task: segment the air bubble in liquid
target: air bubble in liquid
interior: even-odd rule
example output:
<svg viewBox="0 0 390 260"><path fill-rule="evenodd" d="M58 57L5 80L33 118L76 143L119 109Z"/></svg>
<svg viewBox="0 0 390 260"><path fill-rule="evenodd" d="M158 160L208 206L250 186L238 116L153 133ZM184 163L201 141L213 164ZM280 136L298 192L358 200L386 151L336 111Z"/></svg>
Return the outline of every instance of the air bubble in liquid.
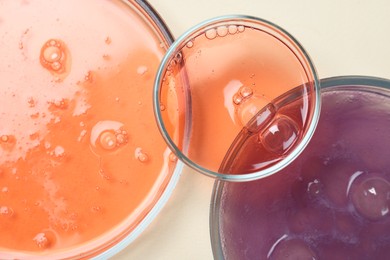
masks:
<svg viewBox="0 0 390 260"><path fill-rule="evenodd" d="M266 99L256 96L251 95L246 98L243 97L243 101L235 108L236 114L238 121L241 125L241 126L245 126L250 120L266 107L269 103Z"/></svg>
<svg viewBox="0 0 390 260"><path fill-rule="evenodd" d="M55 73L61 73L65 72L67 63L68 61L67 53L65 44L61 41L56 39L50 39L45 43L41 49L40 58L41 65L48 70Z"/></svg>
<svg viewBox="0 0 390 260"><path fill-rule="evenodd" d="M177 156L173 153L171 152L169 155L169 160L172 162L176 162L177 160Z"/></svg>
<svg viewBox="0 0 390 260"><path fill-rule="evenodd" d="M299 135L299 129L297 125L293 120L285 116L281 116L275 119L274 119L272 123L261 133L259 135L260 140L265 148L269 151L281 155L287 152L295 143L298 139Z"/></svg>
<svg viewBox="0 0 390 260"><path fill-rule="evenodd" d="M237 27L238 32L244 32L245 31L245 27L242 25L241 25Z"/></svg>
<svg viewBox="0 0 390 260"><path fill-rule="evenodd" d="M186 44L187 49L188 48L192 48L194 45L194 41L193 40L189 40Z"/></svg>
<svg viewBox="0 0 390 260"><path fill-rule="evenodd" d="M50 230L46 230L44 231L39 233L34 236L32 240L36 244L38 248L42 249L46 249L51 247L54 246L54 245L56 241L56 236L54 232Z"/></svg>
<svg viewBox="0 0 390 260"><path fill-rule="evenodd" d="M218 36L223 37L227 35L228 33L228 27L224 26L220 26L218 27L217 28L217 32Z"/></svg>
<svg viewBox="0 0 390 260"><path fill-rule="evenodd" d="M207 30L205 33L206 38L210 40L215 39L217 37L217 33L216 29L212 28L212 29Z"/></svg>
<svg viewBox="0 0 390 260"><path fill-rule="evenodd" d="M354 206L361 216L371 220L379 220L390 215L390 183L386 180L381 177L377 176L371 177L362 175L357 178L352 184L350 191L350 197Z"/></svg>
<svg viewBox="0 0 390 260"><path fill-rule="evenodd" d="M147 71L148 70L146 66L139 66L137 69L137 73L140 75L144 75Z"/></svg>
<svg viewBox="0 0 390 260"><path fill-rule="evenodd" d="M238 28L237 27L236 25L229 25L228 30L229 34L233 34L237 33Z"/></svg>
<svg viewBox="0 0 390 260"><path fill-rule="evenodd" d="M292 239L288 240L278 240L272 247L268 254L268 259L275 260L288 260L305 259L310 260L317 259L316 254L311 249L303 240L297 239Z"/></svg>
<svg viewBox="0 0 390 260"><path fill-rule="evenodd" d="M122 128L125 126L121 123L116 121L99 121L92 129L90 139L91 146L95 152L100 153L104 152L113 151L127 143L128 136L126 131Z"/></svg>
<svg viewBox="0 0 390 260"><path fill-rule="evenodd" d="M140 162L144 163L148 161L149 160L149 156L141 149L143 148L139 148L139 147L135 149L135 158L139 160Z"/></svg>
<svg viewBox="0 0 390 260"><path fill-rule="evenodd" d="M0 206L0 217L2 217L9 218L13 216L14 212L14 210L10 207L4 206Z"/></svg>

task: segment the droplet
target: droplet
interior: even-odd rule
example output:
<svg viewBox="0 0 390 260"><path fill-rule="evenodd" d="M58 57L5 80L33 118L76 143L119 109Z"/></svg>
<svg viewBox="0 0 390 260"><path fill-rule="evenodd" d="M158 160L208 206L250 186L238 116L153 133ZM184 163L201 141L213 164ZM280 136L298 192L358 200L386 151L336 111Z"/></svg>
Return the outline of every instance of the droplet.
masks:
<svg viewBox="0 0 390 260"><path fill-rule="evenodd" d="M299 135L299 129L297 125L293 120L288 117L284 116L280 116L273 121L259 136L261 141L266 149L274 153L281 155L287 152L295 143L298 139Z"/></svg>
<svg viewBox="0 0 390 260"><path fill-rule="evenodd" d="M135 154L136 160L137 158L140 162L144 163L148 161L149 159L148 155L144 152L143 152L142 148L139 148L139 147L135 149Z"/></svg>
<svg viewBox="0 0 390 260"><path fill-rule="evenodd" d="M10 207L4 206L0 206L0 216L3 217L9 218L13 216L14 212L14 210Z"/></svg>
<svg viewBox="0 0 390 260"><path fill-rule="evenodd" d="M217 28L217 32L218 36L223 37L227 35L228 33L228 27L224 26L220 26Z"/></svg>
<svg viewBox="0 0 390 260"><path fill-rule="evenodd" d="M373 221L382 219L383 218L389 216L390 210L390 183L386 180L381 177L370 177L366 175L363 178L363 174L361 178L360 175L352 184L350 195L352 200L353 204L358 212L364 217Z"/></svg>
<svg viewBox="0 0 390 260"><path fill-rule="evenodd" d="M233 34L237 33L238 28L237 27L236 25L229 25L228 29L229 33L229 34Z"/></svg>
<svg viewBox="0 0 390 260"><path fill-rule="evenodd" d="M217 32L216 30L212 28L212 29L207 30L205 33L206 38L210 40L215 39L217 36Z"/></svg>
<svg viewBox="0 0 390 260"><path fill-rule="evenodd" d="M137 69L137 73L140 75L144 75L147 71L148 70L146 66L139 66Z"/></svg>
<svg viewBox="0 0 390 260"><path fill-rule="evenodd" d="M67 55L66 47L64 43L62 41L54 39L50 39L45 43L41 49L40 58L41 65L45 68L52 72L58 73L62 73L65 72L66 66L66 62L68 62Z"/></svg>
<svg viewBox="0 0 390 260"><path fill-rule="evenodd" d="M1 137L1 141L4 142L8 142L9 138L9 136L7 135L2 135Z"/></svg>
<svg viewBox="0 0 390 260"><path fill-rule="evenodd" d="M186 44L187 49L188 48L192 48L194 45L194 41L193 40L189 40Z"/></svg>

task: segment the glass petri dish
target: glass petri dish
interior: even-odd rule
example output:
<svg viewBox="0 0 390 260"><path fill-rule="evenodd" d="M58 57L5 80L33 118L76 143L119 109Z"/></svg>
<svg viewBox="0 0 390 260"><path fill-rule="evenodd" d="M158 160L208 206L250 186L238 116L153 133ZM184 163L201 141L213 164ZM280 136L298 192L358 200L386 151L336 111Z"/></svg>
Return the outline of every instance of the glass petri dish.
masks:
<svg viewBox="0 0 390 260"><path fill-rule="evenodd" d="M161 136L153 119L152 98L153 80L160 61L173 39L167 27L148 3L144 1L71 1L8 1L0 3L0 54L2 58L0 65L1 116L0 139L0 225L2 234L0 238L0 258L5 259L100 259L112 256L133 241L155 217L170 195L178 179L183 166L170 151Z"/></svg>
<svg viewBox="0 0 390 260"><path fill-rule="evenodd" d="M276 172L284 167L302 151L313 133L318 118L320 105L318 80L313 64L302 46L288 33L276 25L256 17L234 15L215 18L204 22L190 29L173 43L161 62L155 82L154 95L154 107L157 123L164 138L179 159L195 170L209 176L232 181L243 181L261 178ZM226 169L224 160L226 153L239 153L240 147L254 141L258 143L258 152L263 154L262 159L247 169Z"/></svg>
<svg viewBox="0 0 390 260"><path fill-rule="evenodd" d="M263 179L251 182L239 183L216 181L214 186L211 204L210 221L210 230L214 259L279 259L283 255L288 255L296 259L348 259L386 259L390 250L390 241L388 237L390 226L390 199L389 150L390 140L387 135L387 130L390 126L388 115L390 104L390 81L386 79L358 76L345 76L321 80L322 94L322 107L321 116L315 134L303 153L290 165L278 173Z"/></svg>

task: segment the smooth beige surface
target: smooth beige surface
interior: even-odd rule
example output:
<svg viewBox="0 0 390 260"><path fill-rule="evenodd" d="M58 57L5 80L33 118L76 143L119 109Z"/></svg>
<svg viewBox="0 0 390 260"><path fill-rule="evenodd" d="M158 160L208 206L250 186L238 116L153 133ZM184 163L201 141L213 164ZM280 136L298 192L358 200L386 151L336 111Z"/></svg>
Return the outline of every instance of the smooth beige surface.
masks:
<svg viewBox="0 0 390 260"><path fill-rule="evenodd" d="M228 14L244 14L256 16L274 22L291 33L307 50L313 61L321 78L344 75L363 75L390 78L390 2L384 0L370 1L346 1L332 0L322 1L296 0L292 1L246 0L150 0L150 2L165 20L176 38L187 29L202 21L216 16ZM127 248L112 259L116 260L133 259L167 259L171 260L182 259L213 259L210 242L208 216L213 180L186 168L172 196L159 215L139 238Z"/></svg>

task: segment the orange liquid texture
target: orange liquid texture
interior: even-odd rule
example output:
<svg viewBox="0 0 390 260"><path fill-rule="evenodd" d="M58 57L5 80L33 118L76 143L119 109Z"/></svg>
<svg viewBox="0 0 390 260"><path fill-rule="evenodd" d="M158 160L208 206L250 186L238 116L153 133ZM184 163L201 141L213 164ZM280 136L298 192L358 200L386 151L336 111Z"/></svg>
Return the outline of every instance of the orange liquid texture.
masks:
<svg viewBox="0 0 390 260"><path fill-rule="evenodd" d="M257 113L284 93L301 85L302 98L299 105L301 115L292 122L297 125L296 141L290 143L296 145L303 136L313 115L315 94L312 73L307 61L298 50L294 50L290 41L285 39L281 40L267 32L259 30L245 24L240 24L233 21L224 25L209 26L186 42L168 65L161 88L161 102L166 105L166 109L161 113L165 124L181 133L168 132L170 136L186 136L188 139L178 139L177 146L185 151L184 145L189 145L188 152L184 151L190 160L203 167L213 171L217 171L230 147L238 134ZM284 155L294 145L290 147L284 147L283 151L267 157L274 162ZM280 111L274 111L270 119L278 120ZM176 106L179 112L175 116L169 113ZM183 120L181 113L187 112L187 118ZM180 101L186 99L185 106L180 106ZM182 127L173 128L174 122ZM176 97L179 101L172 102ZM266 154L274 151L265 151ZM185 134L186 128L189 134ZM260 169L251 169L255 171Z"/></svg>
<svg viewBox="0 0 390 260"><path fill-rule="evenodd" d="M175 159L170 153L160 135L153 119L151 91L155 72L165 50L165 46L160 46L161 40L139 14L120 1L0 1L0 92L0 231L0 258L10 257L14 251L29 253L37 252L49 254L82 245L104 234L125 221L127 230L117 231L122 235L134 228L154 204L169 180L175 165ZM88 251L86 246L81 252Z"/></svg>

